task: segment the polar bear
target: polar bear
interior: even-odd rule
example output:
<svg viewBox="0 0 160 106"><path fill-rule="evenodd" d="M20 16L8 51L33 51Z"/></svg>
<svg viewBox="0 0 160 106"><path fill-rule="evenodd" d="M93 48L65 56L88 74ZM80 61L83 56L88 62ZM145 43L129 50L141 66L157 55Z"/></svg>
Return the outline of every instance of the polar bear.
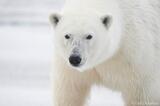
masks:
<svg viewBox="0 0 160 106"><path fill-rule="evenodd" d="M54 42L56 49L54 59L54 74L55 74L53 82L54 86L54 98L55 106L84 106L87 97L89 93L90 89L94 84L98 85L102 85L113 90L122 92L122 95L125 102L125 106L160 106L160 36L160 0L67 0L62 13L58 14L52 14L50 17L53 26L55 30Z"/></svg>

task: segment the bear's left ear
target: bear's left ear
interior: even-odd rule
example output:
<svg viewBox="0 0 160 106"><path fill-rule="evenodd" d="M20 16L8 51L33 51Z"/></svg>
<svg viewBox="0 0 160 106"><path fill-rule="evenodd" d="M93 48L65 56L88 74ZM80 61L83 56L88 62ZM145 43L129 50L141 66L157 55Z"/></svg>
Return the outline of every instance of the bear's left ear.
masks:
<svg viewBox="0 0 160 106"><path fill-rule="evenodd" d="M112 21L112 17L108 15L104 16L101 18L101 20L103 25L108 29L109 29L110 25L111 27Z"/></svg>
<svg viewBox="0 0 160 106"><path fill-rule="evenodd" d="M55 28L59 22L61 18L61 15L54 13L56 14L51 14L50 16L50 20L51 22L54 26Z"/></svg>

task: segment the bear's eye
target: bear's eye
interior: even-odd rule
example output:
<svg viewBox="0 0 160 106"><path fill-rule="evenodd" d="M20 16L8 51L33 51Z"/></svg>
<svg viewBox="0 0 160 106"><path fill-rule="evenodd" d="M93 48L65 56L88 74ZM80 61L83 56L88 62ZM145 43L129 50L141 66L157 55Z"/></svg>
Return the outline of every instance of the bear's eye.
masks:
<svg viewBox="0 0 160 106"><path fill-rule="evenodd" d="M68 34L66 35L65 36L66 39L70 39L70 37Z"/></svg>
<svg viewBox="0 0 160 106"><path fill-rule="evenodd" d="M88 40L92 39L93 38L92 35L89 35L85 38Z"/></svg>

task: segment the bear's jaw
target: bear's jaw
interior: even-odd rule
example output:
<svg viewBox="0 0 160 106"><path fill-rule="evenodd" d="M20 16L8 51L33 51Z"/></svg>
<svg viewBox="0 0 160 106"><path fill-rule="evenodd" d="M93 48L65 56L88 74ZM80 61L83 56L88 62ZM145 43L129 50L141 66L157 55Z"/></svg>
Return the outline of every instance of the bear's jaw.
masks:
<svg viewBox="0 0 160 106"><path fill-rule="evenodd" d="M76 66L71 65L68 61L68 65L71 69L72 67L72 70L80 72L85 72L91 69L89 66L88 67L86 63L81 63L80 65Z"/></svg>

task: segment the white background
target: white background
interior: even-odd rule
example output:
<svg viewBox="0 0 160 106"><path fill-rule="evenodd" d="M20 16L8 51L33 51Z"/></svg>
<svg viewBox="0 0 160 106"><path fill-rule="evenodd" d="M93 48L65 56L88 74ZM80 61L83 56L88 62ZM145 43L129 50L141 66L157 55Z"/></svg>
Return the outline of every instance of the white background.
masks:
<svg viewBox="0 0 160 106"><path fill-rule="evenodd" d="M0 106L51 106L52 102L51 89L51 82L50 77L52 56L54 52L53 45L53 30L50 25L48 19L49 14L59 10L63 5L63 0L0 0ZM120 93L111 91L101 87L93 87L90 98L87 102L92 106L123 106L122 98Z"/></svg>

